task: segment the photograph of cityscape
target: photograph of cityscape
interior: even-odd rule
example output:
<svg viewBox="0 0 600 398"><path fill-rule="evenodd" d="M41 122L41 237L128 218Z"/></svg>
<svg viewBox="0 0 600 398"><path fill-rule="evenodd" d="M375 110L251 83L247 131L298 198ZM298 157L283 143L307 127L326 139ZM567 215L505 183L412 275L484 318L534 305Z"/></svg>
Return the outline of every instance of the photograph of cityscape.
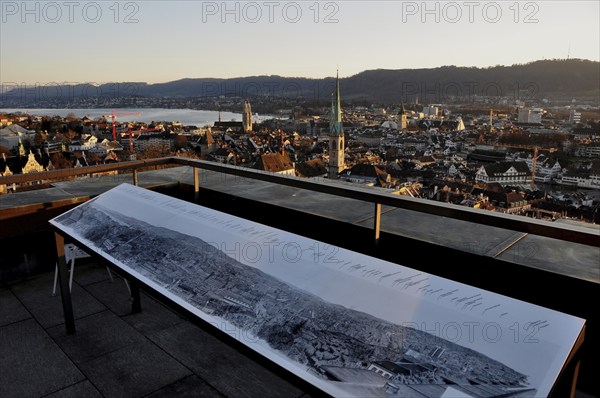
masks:
<svg viewBox="0 0 600 398"><path fill-rule="evenodd" d="M517 395L534 397L547 395L583 328L584 320L481 290L302 237L127 184L123 184L50 221L59 230L175 301L190 308L193 313L217 328L225 323L239 329L238 340L335 396L408 396L425 390L428 396L448 396L449 391L462 391L493 396Z"/></svg>
<svg viewBox="0 0 600 398"><path fill-rule="evenodd" d="M372 0L207 1L203 0L0 0L0 398L67 396L148 398L174 396L307 398L312 396L485 398L496 397L600 398L595 368L600 347L600 316L592 304L600 294L600 2L596 0ZM58 230L84 244L76 249L66 239L67 286L57 260L64 249L53 234ZM141 300L135 292L136 278L160 292L160 300L142 289ZM213 341L218 336L235 335L236 340ZM76 333L68 314L71 297ZM100 258L117 265L109 272Z"/></svg>

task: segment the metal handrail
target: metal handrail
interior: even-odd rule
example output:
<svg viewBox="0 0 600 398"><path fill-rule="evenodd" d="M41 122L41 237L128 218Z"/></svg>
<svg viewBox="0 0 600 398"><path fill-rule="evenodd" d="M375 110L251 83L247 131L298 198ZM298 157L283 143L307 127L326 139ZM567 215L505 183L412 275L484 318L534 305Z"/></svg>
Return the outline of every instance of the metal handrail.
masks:
<svg viewBox="0 0 600 398"><path fill-rule="evenodd" d="M591 246L600 247L600 231L576 225L563 224L477 209L451 204L379 192L372 189L342 185L323 180L307 179L261 171L248 168L185 158L172 157L156 159L125 162L109 165L104 165L9 176L0 178L0 184L8 184L38 181L119 170L134 170L134 182L137 186L137 169L170 164L194 167L195 193L199 192L198 170L205 170L287 186L373 203L375 207L374 216L374 229L376 242L379 236L381 205L385 205L449 218L532 234Z"/></svg>

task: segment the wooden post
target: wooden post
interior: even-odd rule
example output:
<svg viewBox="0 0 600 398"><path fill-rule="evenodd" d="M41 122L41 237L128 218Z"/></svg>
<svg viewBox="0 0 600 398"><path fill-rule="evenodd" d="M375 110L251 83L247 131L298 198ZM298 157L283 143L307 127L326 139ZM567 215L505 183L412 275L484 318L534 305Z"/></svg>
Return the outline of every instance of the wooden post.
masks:
<svg viewBox="0 0 600 398"><path fill-rule="evenodd" d="M381 212L381 204L379 203L375 203L374 214L374 242L376 246L379 242L380 236Z"/></svg>
<svg viewBox="0 0 600 398"><path fill-rule="evenodd" d="M67 271L67 266L65 257L64 240L63 236L55 232L55 240L57 257L57 261L59 280L64 317L65 321L66 331L68 335L75 334L76 330L75 327L72 303Z"/></svg>
<svg viewBox="0 0 600 398"><path fill-rule="evenodd" d="M138 186L138 174L137 169L134 169L133 172L133 184L136 186Z"/></svg>
<svg viewBox="0 0 600 398"><path fill-rule="evenodd" d="M199 169L196 167L193 168L194 180L194 199L195 203L197 203L199 198L199 190L200 186L199 173Z"/></svg>

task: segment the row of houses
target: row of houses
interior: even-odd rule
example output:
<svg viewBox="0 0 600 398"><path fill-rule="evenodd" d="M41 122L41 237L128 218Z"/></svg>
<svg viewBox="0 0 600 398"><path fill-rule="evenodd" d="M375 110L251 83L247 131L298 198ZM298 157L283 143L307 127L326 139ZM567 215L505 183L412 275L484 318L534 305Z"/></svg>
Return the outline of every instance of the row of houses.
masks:
<svg viewBox="0 0 600 398"><path fill-rule="evenodd" d="M0 177L8 177L13 175L35 173L54 170L59 166L61 168L79 168L91 165L85 152L79 151L68 153L52 154L39 150L36 152L31 152L27 155L20 155L8 157L3 153L0 159ZM26 189L33 184L27 183L25 184L12 184L8 186L0 183L0 194ZM119 159L114 152L111 152L101 160L104 163L117 163ZM44 184L44 181L38 181L33 185L39 185ZM53 159L62 164L60 165L54 165ZM110 172L101 174L105 175L113 173Z"/></svg>

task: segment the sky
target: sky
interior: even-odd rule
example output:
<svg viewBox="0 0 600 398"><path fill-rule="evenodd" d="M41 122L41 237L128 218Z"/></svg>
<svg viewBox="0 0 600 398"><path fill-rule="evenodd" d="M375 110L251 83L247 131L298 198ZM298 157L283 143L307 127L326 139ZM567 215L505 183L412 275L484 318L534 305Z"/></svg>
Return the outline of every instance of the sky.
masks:
<svg viewBox="0 0 600 398"><path fill-rule="evenodd" d="M385 1L188 1L0 1L0 84L21 84L138 82L158 83L187 78L215 77L220 78L263 75L297 76L315 78L333 76L338 67L341 77L352 76L364 70L430 68L448 65L485 67L529 62L542 59L573 58L600 60L600 2L596 1Z"/></svg>

